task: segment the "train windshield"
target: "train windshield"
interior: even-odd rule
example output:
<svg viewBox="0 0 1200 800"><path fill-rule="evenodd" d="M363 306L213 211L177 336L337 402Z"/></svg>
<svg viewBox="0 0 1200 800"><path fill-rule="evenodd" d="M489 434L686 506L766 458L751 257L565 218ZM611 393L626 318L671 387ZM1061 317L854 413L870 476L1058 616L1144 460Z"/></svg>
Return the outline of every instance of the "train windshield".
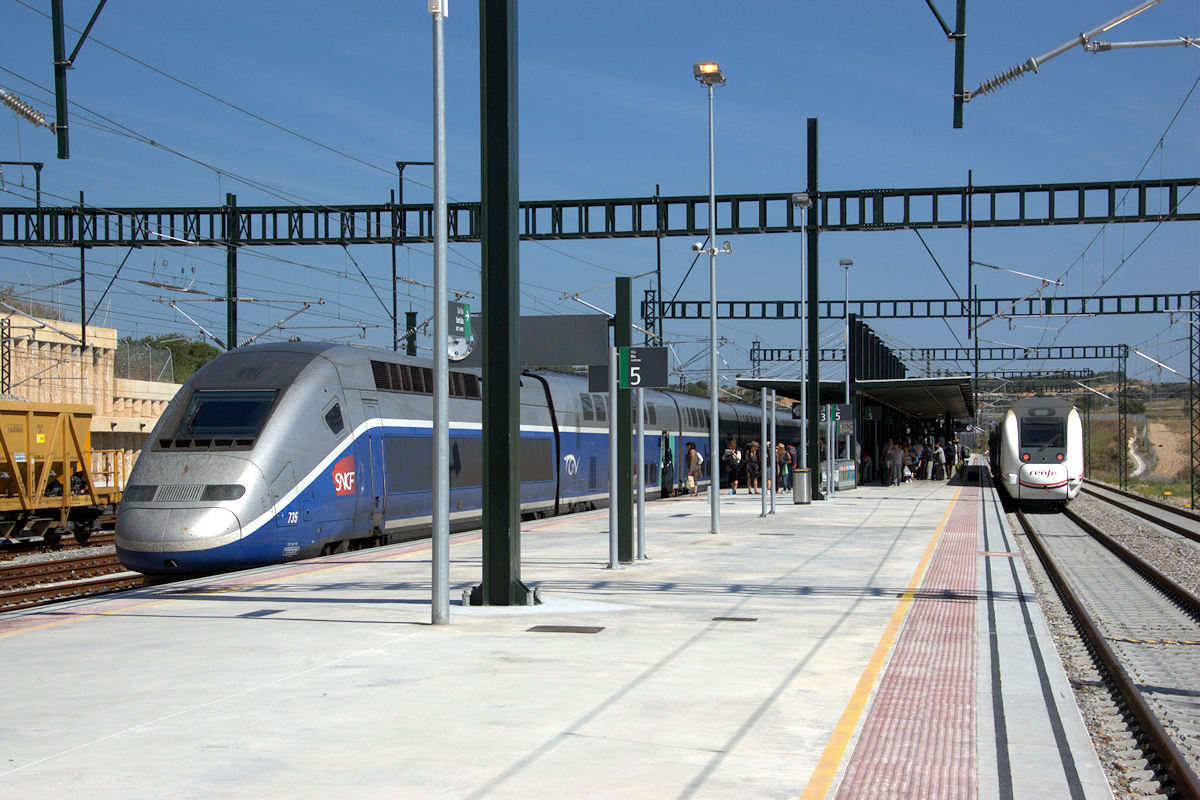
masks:
<svg viewBox="0 0 1200 800"><path fill-rule="evenodd" d="M1065 425L1063 419L1031 419L1027 418L1020 421L1020 443L1022 448L1065 448Z"/></svg>
<svg viewBox="0 0 1200 800"><path fill-rule="evenodd" d="M274 389L264 390L197 390L192 397L175 435L175 440L248 439L252 440L258 436L274 403L278 391Z"/></svg>

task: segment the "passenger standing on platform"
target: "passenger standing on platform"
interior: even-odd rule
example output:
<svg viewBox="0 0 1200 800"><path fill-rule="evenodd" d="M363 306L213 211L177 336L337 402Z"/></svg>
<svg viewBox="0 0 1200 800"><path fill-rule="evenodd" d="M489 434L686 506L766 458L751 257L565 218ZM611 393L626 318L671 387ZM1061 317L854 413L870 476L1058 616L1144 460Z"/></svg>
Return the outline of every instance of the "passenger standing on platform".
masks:
<svg viewBox="0 0 1200 800"><path fill-rule="evenodd" d="M662 447L663 459L661 478L662 494L667 497L673 497L675 494L675 474L672 451L669 436L664 434Z"/></svg>
<svg viewBox="0 0 1200 800"><path fill-rule="evenodd" d="M939 441L934 448L934 458L933 479L938 480L944 480L946 473L946 461L945 450L941 441Z"/></svg>
<svg viewBox="0 0 1200 800"><path fill-rule="evenodd" d="M730 437L723 455L723 462L731 489L730 494L736 494L739 481L739 474L741 467L742 454L734 439Z"/></svg>
<svg viewBox="0 0 1200 800"><path fill-rule="evenodd" d="M953 478L955 473L955 449L952 441L947 440L943 448L946 465L946 479L949 480Z"/></svg>
<svg viewBox="0 0 1200 800"><path fill-rule="evenodd" d="M874 479L873 464L873 460L869 452L863 451L861 462L862 476L862 484L865 485Z"/></svg>
<svg viewBox="0 0 1200 800"><path fill-rule="evenodd" d="M927 443L925 447L925 453L923 461L923 465L926 480L932 480L933 476L933 466L935 461L932 443Z"/></svg>
<svg viewBox="0 0 1200 800"><path fill-rule="evenodd" d="M687 442L686 463L688 474L688 479L687 481L691 496L698 496L698 488L702 472L701 467L703 463L703 457L698 451L694 442Z"/></svg>
<svg viewBox="0 0 1200 800"><path fill-rule="evenodd" d="M903 476L904 451L900 444L889 441L891 444L887 458L890 477L892 486L899 486Z"/></svg>
<svg viewBox="0 0 1200 800"><path fill-rule="evenodd" d="M792 463L790 454L787 447L781 442L777 447L777 461L779 465L779 484L781 492L791 492L791 483Z"/></svg>
<svg viewBox="0 0 1200 800"><path fill-rule="evenodd" d="M748 493L757 494L759 486L759 479L762 469L760 446L756 441L752 441L749 446L749 451L745 456L747 476L747 487Z"/></svg>

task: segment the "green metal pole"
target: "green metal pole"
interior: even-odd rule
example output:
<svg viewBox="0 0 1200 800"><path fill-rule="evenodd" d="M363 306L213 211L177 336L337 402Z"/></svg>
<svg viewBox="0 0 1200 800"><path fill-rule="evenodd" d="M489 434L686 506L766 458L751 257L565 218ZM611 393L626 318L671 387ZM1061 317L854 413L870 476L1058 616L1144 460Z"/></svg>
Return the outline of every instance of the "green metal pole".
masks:
<svg viewBox="0 0 1200 800"><path fill-rule="evenodd" d="M807 118L807 189L811 202L809 223L806 230L807 239L808 271L807 301L808 305L806 338L808 343L807 381L809 389L806 397L808 430L807 435L809 474L812 483L810 496L816 500L825 499L819 490L820 438L819 410L820 398L819 369L819 331L818 327L820 311L818 299L819 283L818 237L821 220L821 200L818 193L818 118Z"/></svg>
<svg viewBox="0 0 1200 800"><path fill-rule="evenodd" d="M57 159L69 159L68 124L68 111L66 90L66 72L68 64L65 52L63 12L62 0L51 0L51 7L55 85L56 117L54 128L57 139Z"/></svg>
<svg viewBox="0 0 1200 800"><path fill-rule="evenodd" d="M78 225L77 231L80 250L79 254L80 262L80 302L81 308L80 325L81 346L86 347L87 341L86 284L86 249L84 243L85 226L84 207L84 193L81 189L79 202Z"/></svg>
<svg viewBox="0 0 1200 800"><path fill-rule="evenodd" d="M955 76L954 99L954 120L953 127L958 129L963 127L964 83L965 49L965 30L966 0L958 0L957 4L955 30L953 36L955 47Z"/></svg>
<svg viewBox="0 0 1200 800"><path fill-rule="evenodd" d="M398 329L397 268L396 247L398 238L396 224L396 203L395 190L391 190L390 194L392 217L391 257L392 277L391 289L392 299L392 315L393 325L392 350L397 352L399 344ZM406 330L411 330L411 324ZM415 354L410 352L409 356Z"/></svg>
<svg viewBox="0 0 1200 800"><path fill-rule="evenodd" d="M483 556L482 585L473 593L472 602L487 605L525 605L530 591L520 582L519 480L519 248L517 20L517 0L480 0L481 138L482 191L481 200L483 347Z"/></svg>
<svg viewBox="0 0 1200 800"><path fill-rule="evenodd" d="M236 195L227 192L226 217L227 271L227 322L226 345L227 350L235 349L237 341L237 244L239 237L239 224L238 220Z"/></svg>
<svg viewBox="0 0 1200 800"><path fill-rule="evenodd" d="M406 332L404 337L406 354L410 356L415 356L417 352L415 339L416 333L415 329L417 324L417 312L409 311L406 314L405 328Z"/></svg>
<svg viewBox="0 0 1200 800"><path fill-rule="evenodd" d="M623 563L633 563L632 472L632 389L618 388L616 393L617 399L617 440L615 444L617 448L618 470L615 483L615 495L609 500L616 504L618 532L618 562ZM632 346L631 277L617 277L615 293L614 345L619 348Z"/></svg>

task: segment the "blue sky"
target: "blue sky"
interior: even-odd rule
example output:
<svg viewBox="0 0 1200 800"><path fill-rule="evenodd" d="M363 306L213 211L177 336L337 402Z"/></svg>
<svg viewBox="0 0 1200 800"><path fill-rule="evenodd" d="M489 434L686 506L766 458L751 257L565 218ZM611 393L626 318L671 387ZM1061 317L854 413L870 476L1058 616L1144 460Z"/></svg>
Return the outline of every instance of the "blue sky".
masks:
<svg viewBox="0 0 1200 800"><path fill-rule="evenodd" d="M805 188L805 119L820 119L820 179L823 189L964 185L970 169L978 185L1200 176L1200 89L1200 47L1178 47L1089 54L1077 48L966 108L964 129L952 129L953 50L923 0L880 2L526 2L520 4L520 195L525 200L639 196L707 193L707 100L690 72L694 60L718 59L729 79L716 93L717 193L794 192ZM71 160L56 161L54 138L4 110L0 115L0 160L42 160L46 203L108 206L220 205L234 191L240 205L382 203L396 185L394 161L431 158L431 21L424 2L208 2L202 5L128 0L107 5L68 78L72 103ZM1200 289L1200 224L1074 226L976 231L975 260L1053 278L1065 275L1060 294L1174 292ZM386 298L392 265L389 246L242 249L238 293L271 301L238 308L244 338L289 315L298 300L325 301L264 339L295 335L389 347L391 323L375 292ZM966 79L968 88L1123 11L1133 0L973 2L968 3ZM521 246L524 313L587 313L587 308L562 296L580 291L587 302L611 309L613 278L654 269L654 240L526 243ZM159 299L179 296L136 282L186 283L220 297L224 291L224 254L220 249L147 248L134 252L95 319L131 335L197 331ZM839 258L852 258L851 295L869 299L953 296L914 232L828 233L821 240L822 299L843 296ZM479 197L478 4L453 0L446 25L449 195L456 201ZM983 339L1014 344L1129 344L1187 374L1186 320L1156 317L995 321L980 331ZM50 23L46 0L0 0L0 84L53 117ZM798 297L799 234L733 237L734 254L718 259L720 298L752 300ZM0 249L0 281L78 314L78 287L45 288L78 274L78 250ZM1167 0L1101 37L1121 41L1200 35L1200 2ZM723 373L748 371L750 345L794 346L798 323L731 321L721 323ZM899 347L938 347L969 343L963 321L867 321ZM693 257L690 238L663 241L663 289L683 299L707 299L707 264L702 262L679 289ZM928 231L926 240L961 295L966 293L966 232ZM455 245L450 257L450 287L478 293L478 246ZM977 268L980 296L1023 296L1037 287L1028 279ZM124 250L89 251L89 304L96 303ZM667 334L684 360L705 348L706 324L667 323ZM5 166L0 206L28 206L33 173ZM407 247L397 255L401 276L431 283L431 247ZM209 330L224 332L224 305L198 302L183 307ZM160 71L348 156L338 155L204 96L153 70ZM406 200L430 201L430 169L409 167ZM430 314L429 290L403 282L400 309ZM67 2L67 23L81 29L96 3ZM96 113L182 156L103 128ZM1130 372L1157 381L1160 368L1134 356ZM823 323L823 346L837 346L838 323ZM952 22L954 0L934 0ZM1077 362L1069 366L1111 370L1114 364Z"/></svg>

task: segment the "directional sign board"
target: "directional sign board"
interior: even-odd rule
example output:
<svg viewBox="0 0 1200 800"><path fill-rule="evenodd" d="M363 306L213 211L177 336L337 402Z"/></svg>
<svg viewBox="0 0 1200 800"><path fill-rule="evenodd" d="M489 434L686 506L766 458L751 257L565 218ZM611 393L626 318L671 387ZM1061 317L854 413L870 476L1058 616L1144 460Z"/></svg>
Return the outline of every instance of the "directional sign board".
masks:
<svg viewBox="0 0 1200 800"><path fill-rule="evenodd" d="M819 420L822 424L828 421L831 409L833 413L833 418L835 422L841 422L849 420L851 416L851 406L848 404L832 404L820 406L819 413Z"/></svg>
<svg viewBox="0 0 1200 800"><path fill-rule="evenodd" d="M854 424L851 404L832 404L820 406L819 418L820 424L825 424L829 419L830 412L834 421L838 426L836 435L840 436L847 435L854 435Z"/></svg>
<svg viewBox="0 0 1200 800"><path fill-rule="evenodd" d="M667 347L620 347L619 352L618 375L619 387L625 389L648 388L663 388L668 386Z"/></svg>

